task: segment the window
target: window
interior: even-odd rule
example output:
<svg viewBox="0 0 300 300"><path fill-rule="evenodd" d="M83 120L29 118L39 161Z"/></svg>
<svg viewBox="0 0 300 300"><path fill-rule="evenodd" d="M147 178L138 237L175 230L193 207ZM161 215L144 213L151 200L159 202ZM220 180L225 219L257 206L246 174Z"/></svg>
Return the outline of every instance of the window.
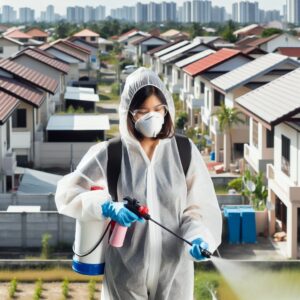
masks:
<svg viewBox="0 0 300 300"><path fill-rule="evenodd" d="M96 37L91 37L91 41L94 42L96 41Z"/></svg>
<svg viewBox="0 0 300 300"><path fill-rule="evenodd" d="M11 118L9 118L6 124L6 136L7 146L7 150L11 149L10 148L10 121L11 123L10 119Z"/></svg>
<svg viewBox="0 0 300 300"><path fill-rule="evenodd" d="M274 148L274 129L271 130L271 131L267 129L266 132L266 147L269 148Z"/></svg>
<svg viewBox="0 0 300 300"><path fill-rule="evenodd" d="M194 87L194 79L191 79L191 86Z"/></svg>
<svg viewBox="0 0 300 300"><path fill-rule="evenodd" d="M200 82L200 90L201 94L204 94L205 90L205 84L202 82Z"/></svg>
<svg viewBox="0 0 300 300"><path fill-rule="evenodd" d="M258 122L254 120L253 119L252 126L252 142L253 144L257 149L258 145Z"/></svg>
<svg viewBox="0 0 300 300"><path fill-rule="evenodd" d="M27 127L26 113L26 109L17 109L13 114L12 116L13 120L13 128L22 128Z"/></svg>
<svg viewBox="0 0 300 300"><path fill-rule="evenodd" d="M181 77L181 71L179 69L177 72L177 77L180 81Z"/></svg>
<svg viewBox="0 0 300 300"><path fill-rule="evenodd" d="M222 103L224 103L225 97L224 95L219 92L215 90L214 91L214 106L221 106Z"/></svg>
<svg viewBox="0 0 300 300"><path fill-rule="evenodd" d="M0 54L3 54L4 52L4 51L3 47L0 47Z"/></svg>
<svg viewBox="0 0 300 300"><path fill-rule="evenodd" d="M281 169L285 174L289 176L290 174L290 139L283 135L281 137L282 144L281 163Z"/></svg>

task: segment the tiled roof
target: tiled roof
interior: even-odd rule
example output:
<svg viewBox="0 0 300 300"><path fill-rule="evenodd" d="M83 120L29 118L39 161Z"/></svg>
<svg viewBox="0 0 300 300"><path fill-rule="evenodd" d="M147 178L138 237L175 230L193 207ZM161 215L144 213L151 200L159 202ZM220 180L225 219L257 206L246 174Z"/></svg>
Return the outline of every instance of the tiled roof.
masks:
<svg viewBox="0 0 300 300"><path fill-rule="evenodd" d="M143 43L143 42L153 38L156 39L160 40L167 43L167 42L169 42L164 39L156 36L154 36L150 35L152 36L143 37L132 43L132 45L134 45L135 46L140 44Z"/></svg>
<svg viewBox="0 0 300 300"><path fill-rule="evenodd" d="M73 37L68 38L68 40L76 44L76 42L79 42L87 45L94 48L98 49L98 44L89 42L85 40L80 38L81 37L77 37L71 36Z"/></svg>
<svg viewBox="0 0 300 300"><path fill-rule="evenodd" d="M253 115L270 125L275 125L299 113L300 111L300 97L299 99L300 89L299 85L300 79L300 68L297 69L282 76L261 87L254 90L236 99L236 102L240 109Z"/></svg>
<svg viewBox="0 0 300 300"><path fill-rule="evenodd" d="M18 81L14 80L10 78L2 77L0 77L0 90L4 91L9 94L32 105L39 108L46 98L46 96L45 92L42 92L30 86L23 84Z"/></svg>
<svg viewBox="0 0 300 300"><path fill-rule="evenodd" d="M75 37L99 37L99 34L88 29L85 29L73 35Z"/></svg>
<svg viewBox="0 0 300 300"><path fill-rule="evenodd" d="M31 37L31 36L19 30L15 30L13 31L12 31L6 34L6 36L11 37L9 38L20 39L30 39Z"/></svg>
<svg viewBox="0 0 300 300"><path fill-rule="evenodd" d="M51 45L47 44L49 45L40 47L40 49L44 50L48 51L47 50L52 48L57 50L65 54L73 57L83 62L85 62L87 60L85 55L81 55L77 52L73 50L73 51L61 44L57 44Z"/></svg>
<svg viewBox="0 0 300 300"><path fill-rule="evenodd" d="M0 69L5 71L19 78L21 78L25 81L29 82L34 85L44 90L53 94L54 94L58 86L58 82L55 80L41 73L26 67L15 62L10 60L4 59L0 61Z"/></svg>
<svg viewBox="0 0 300 300"><path fill-rule="evenodd" d="M279 34L275 34L269 37L263 38L259 38L255 40L250 42L250 43L247 44L250 46L259 46L268 42L278 37L279 36L281 35Z"/></svg>
<svg viewBox="0 0 300 300"><path fill-rule="evenodd" d="M242 53L238 50L228 49L225 48L220 50L215 53L208 56L193 63L184 68L183 71L190 75L191 76L195 76L207 70L220 64Z"/></svg>
<svg viewBox="0 0 300 300"><path fill-rule="evenodd" d="M211 85L212 84L221 89L225 92L228 92L233 89L246 84L250 81L259 76L262 76L273 70L279 69L284 65L288 64L294 66L294 68L300 67L300 63L282 55L273 53L269 53L260 57L229 72L211 81Z"/></svg>
<svg viewBox="0 0 300 300"><path fill-rule="evenodd" d="M0 125L4 124L6 121L11 115L15 109L19 104L20 103L19 100L12 96L2 91L0 91Z"/></svg>
<svg viewBox="0 0 300 300"><path fill-rule="evenodd" d="M279 47L277 50L280 54L292 57L300 57L300 47Z"/></svg>
<svg viewBox="0 0 300 300"><path fill-rule="evenodd" d="M56 58L45 51L41 50L37 48L28 48L20 52L15 56L16 58L22 55L26 55L45 64L62 72L66 74L68 73L70 68L69 65L58 60Z"/></svg>
<svg viewBox="0 0 300 300"><path fill-rule="evenodd" d="M30 30L25 33L29 35L32 37L48 37L48 33L45 32L37 28L34 28Z"/></svg>
<svg viewBox="0 0 300 300"><path fill-rule="evenodd" d="M83 46L80 46L74 43L73 42L66 39L64 40L62 40L58 43L62 43L68 46L78 50L89 55L90 53L91 55L91 51L87 48Z"/></svg>

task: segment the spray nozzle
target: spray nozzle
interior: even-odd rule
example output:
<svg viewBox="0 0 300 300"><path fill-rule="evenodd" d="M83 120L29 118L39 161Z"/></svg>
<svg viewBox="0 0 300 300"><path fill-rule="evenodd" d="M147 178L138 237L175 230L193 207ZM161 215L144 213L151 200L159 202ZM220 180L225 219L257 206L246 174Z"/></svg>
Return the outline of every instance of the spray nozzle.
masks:
<svg viewBox="0 0 300 300"><path fill-rule="evenodd" d="M125 207L140 217L145 218L143 219L149 220L150 218L149 211L148 207L144 206L139 204L139 201L133 198L127 197L125 197L124 200L128 202L125 205Z"/></svg>
<svg viewBox="0 0 300 300"><path fill-rule="evenodd" d="M208 259L211 258L212 254L212 253L205 249L199 246L200 248L201 253L203 257L208 258Z"/></svg>

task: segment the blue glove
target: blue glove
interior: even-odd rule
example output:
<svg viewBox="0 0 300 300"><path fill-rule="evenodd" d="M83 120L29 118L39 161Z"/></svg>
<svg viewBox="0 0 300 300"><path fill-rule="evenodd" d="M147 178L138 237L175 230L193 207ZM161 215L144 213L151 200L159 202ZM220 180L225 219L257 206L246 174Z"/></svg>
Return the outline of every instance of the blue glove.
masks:
<svg viewBox="0 0 300 300"><path fill-rule="evenodd" d="M102 213L105 217L110 218L114 221L123 226L129 227L133 222L137 221L144 222L144 219L139 217L124 206L124 203L119 202L107 201L101 206L102 208Z"/></svg>
<svg viewBox="0 0 300 300"><path fill-rule="evenodd" d="M192 243L193 245L189 252L191 256L195 259L199 261L205 259L205 257L201 255L200 247L207 250L208 249L208 245L202 238L198 238L192 241Z"/></svg>

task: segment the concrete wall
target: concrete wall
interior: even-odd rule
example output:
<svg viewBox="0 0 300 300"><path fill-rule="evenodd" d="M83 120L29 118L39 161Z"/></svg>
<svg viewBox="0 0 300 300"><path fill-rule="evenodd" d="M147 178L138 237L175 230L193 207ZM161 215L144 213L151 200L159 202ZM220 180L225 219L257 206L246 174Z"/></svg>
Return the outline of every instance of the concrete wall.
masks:
<svg viewBox="0 0 300 300"><path fill-rule="evenodd" d="M60 168L69 168L72 156L71 145L73 145L73 162L76 166L84 155L94 143L60 143L50 142L46 143L40 142L36 142L35 145L36 145L35 166L39 168L59 167Z"/></svg>
<svg viewBox="0 0 300 300"><path fill-rule="evenodd" d="M0 58L7 58L21 50L21 45L18 45L9 41L5 40L4 38L0 38L0 47L3 47L3 52L4 53L0 54Z"/></svg>
<svg viewBox="0 0 300 300"><path fill-rule="evenodd" d="M41 195L35 194L33 195L29 194L7 193L8 194L1 193L0 196L0 211L6 211L9 205L35 206L39 206L41 207L41 211L57 211L57 210L53 194L49 194L47 195L45 194Z"/></svg>
<svg viewBox="0 0 300 300"><path fill-rule="evenodd" d="M60 244L68 245L72 245L74 240L75 228L75 219L60 215L56 212L21 213L16 213L0 212L0 248L12 247L21 248L28 248L41 247L41 243L42 235L46 233L50 234L52 236L48 243L52 246L56 246Z"/></svg>

